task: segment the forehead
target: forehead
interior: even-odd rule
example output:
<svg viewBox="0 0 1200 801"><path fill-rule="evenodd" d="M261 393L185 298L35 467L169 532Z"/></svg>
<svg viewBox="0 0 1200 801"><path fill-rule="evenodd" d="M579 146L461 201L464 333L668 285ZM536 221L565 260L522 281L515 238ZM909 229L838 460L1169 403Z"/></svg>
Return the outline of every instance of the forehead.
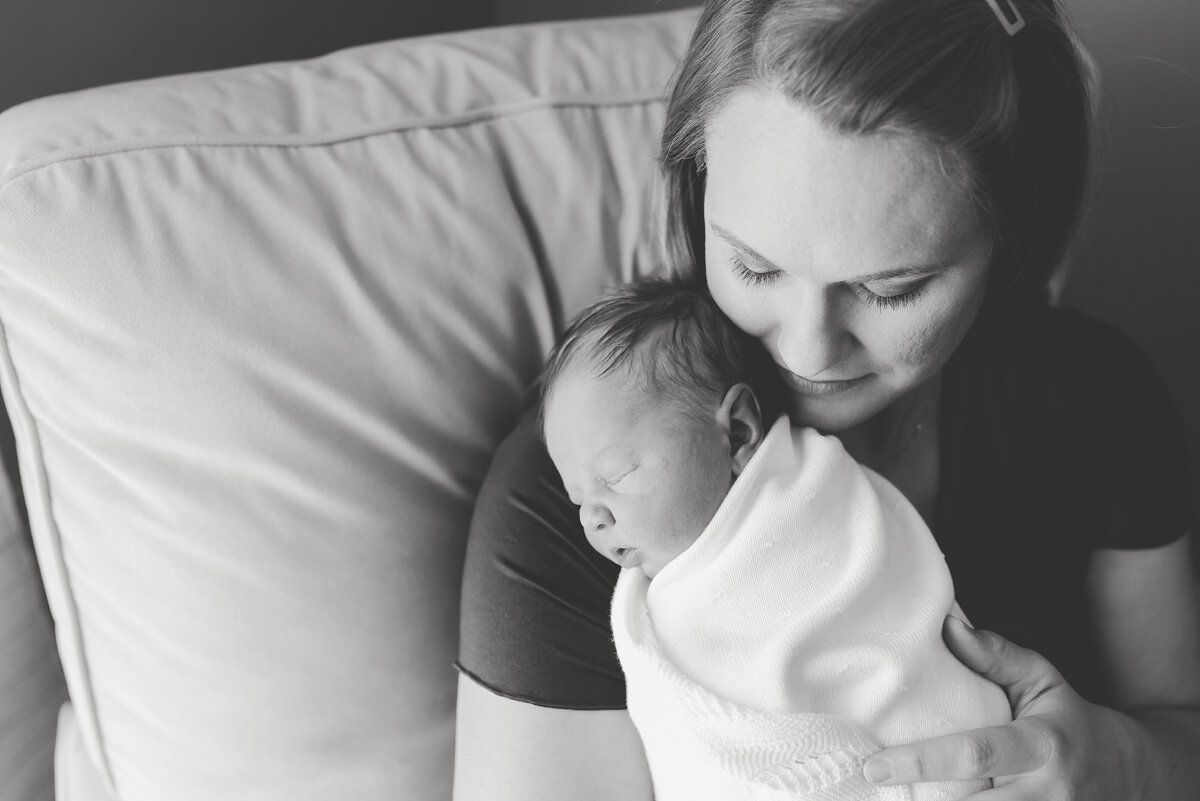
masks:
<svg viewBox="0 0 1200 801"><path fill-rule="evenodd" d="M595 405L602 408L608 406L617 398L626 399L639 391L636 379L627 365L608 370L602 375L602 367L589 358L577 358L562 369L550 388L546 401L547 416L553 411L569 411Z"/></svg>
<svg viewBox="0 0 1200 801"><path fill-rule="evenodd" d="M632 423L641 413L649 399L627 368L613 369L603 376L599 375L596 366L585 361L569 366L557 377L545 399L544 418L544 430L547 442L552 448L557 444L574 450L582 445L611 439L618 436L628 427L620 422Z"/></svg>
<svg viewBox="0 0 1200 801"><path fill-rule="evenodd" d="M706 170L706 218L730 230L785 268L789 256L844 264L861 262L864 271L885 267L909 254L914 259L928 258L979 233L979 219L968 192L968 183L953 159L920 140L896 134L855 135L836 132L824 124L816 113L790 100L775 90L743 89L735 92L710 120L705 132Z"/></svg>
<svg viewBox="0 0 1200 801"><path fill-rule="evenodd" d="M561 374L546 398L543 413L543 431L548 453L568 488L584 484L600 473L614 470L635 457L636 452L648 444L635 433L644 428L642 421L646 408L645 395L617 370L601 378L591 369L575 367Z"/></svg>
<svg viewBox="0 0 1200 801"><path fill-rule="evenodd" d="M615 459L657 453L678 439L689 437L696 425L675 400L649 390L635 371L619 368L603 376L586 367L573 367L560 375L547 397L543 415L545 440L551 457L560 470L579 471L603 465Z"/></svg>

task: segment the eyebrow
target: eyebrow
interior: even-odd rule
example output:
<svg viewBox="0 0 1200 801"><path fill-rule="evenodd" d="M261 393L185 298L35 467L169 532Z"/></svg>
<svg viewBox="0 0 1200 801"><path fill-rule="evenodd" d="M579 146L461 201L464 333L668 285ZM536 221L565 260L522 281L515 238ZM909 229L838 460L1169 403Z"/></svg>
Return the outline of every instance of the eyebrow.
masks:
<svg viewBox="0 0 1200 801"><path fill-rule="evenodd" d="M952 266L953 262L944 261L924 264L909 264L853 278L853 283L865 283L927 276L941 272ZM731 232L714 222L709 223L712 232L732 247L759 264L772 270L780 270L775 264Z"/></svg>

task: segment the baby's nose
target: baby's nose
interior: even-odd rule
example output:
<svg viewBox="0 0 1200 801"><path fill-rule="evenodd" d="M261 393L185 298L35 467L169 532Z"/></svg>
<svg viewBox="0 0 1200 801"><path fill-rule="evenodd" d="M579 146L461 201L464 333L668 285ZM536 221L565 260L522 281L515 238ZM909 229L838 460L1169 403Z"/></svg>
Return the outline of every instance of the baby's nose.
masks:
<svg viewBox="0 0 1200 801"><path fill-rule="evenodd" d="M585 504L580 507L580 521L585 531L600 531L612 526L615 522L611 513L605 506L597 504Z"/></svg>

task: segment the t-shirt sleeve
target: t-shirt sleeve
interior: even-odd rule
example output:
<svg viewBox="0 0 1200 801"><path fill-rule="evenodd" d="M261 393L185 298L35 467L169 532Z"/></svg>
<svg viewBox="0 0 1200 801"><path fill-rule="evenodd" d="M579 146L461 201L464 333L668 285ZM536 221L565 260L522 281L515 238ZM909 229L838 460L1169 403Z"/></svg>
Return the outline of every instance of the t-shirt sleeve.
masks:
<svg viewBox="0 0 1200 801"><path fill-rule="evenodd" d="M1074 313L1062 314L1058 334L1067 357L1059 366L1071 385L1070 393L1089 434L1098 444L1092 452L1099 458L1103 486L1089 488L1090 496L1103 512L1094 544L1097 548L1137 549L1163 546L1194 530L1195 518L1191 498L1190 470L1184 421L1165 383L1141 348L1129 337L1107 325Z"/></svg>
<svg viewBox="0 0 1200 801"><path fill-rule="evenodd" d="M570 502L539 435L535 411L530 409L498 450L477 500L468 542L463 583L458 669L496 694L542 706L588 710L625 708L625 685L612 640L610 606L619 568L589 547L580 526L576 508Z"/></svg>

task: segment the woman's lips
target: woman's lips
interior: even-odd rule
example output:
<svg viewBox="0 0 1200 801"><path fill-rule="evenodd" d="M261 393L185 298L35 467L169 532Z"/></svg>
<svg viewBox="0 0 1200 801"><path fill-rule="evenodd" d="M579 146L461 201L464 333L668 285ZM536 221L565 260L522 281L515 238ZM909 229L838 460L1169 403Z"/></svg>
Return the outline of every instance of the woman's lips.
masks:
<svg viewBox="0 0 1200 801"><path fill-rule="evenodd" d="M805 378L784 370L782 372L785 382L795 391L803 395L814 396L826 396L838 394L854 388L864 383L870 378L870 373L852 379L840 380L816 381Z"/></svg>

